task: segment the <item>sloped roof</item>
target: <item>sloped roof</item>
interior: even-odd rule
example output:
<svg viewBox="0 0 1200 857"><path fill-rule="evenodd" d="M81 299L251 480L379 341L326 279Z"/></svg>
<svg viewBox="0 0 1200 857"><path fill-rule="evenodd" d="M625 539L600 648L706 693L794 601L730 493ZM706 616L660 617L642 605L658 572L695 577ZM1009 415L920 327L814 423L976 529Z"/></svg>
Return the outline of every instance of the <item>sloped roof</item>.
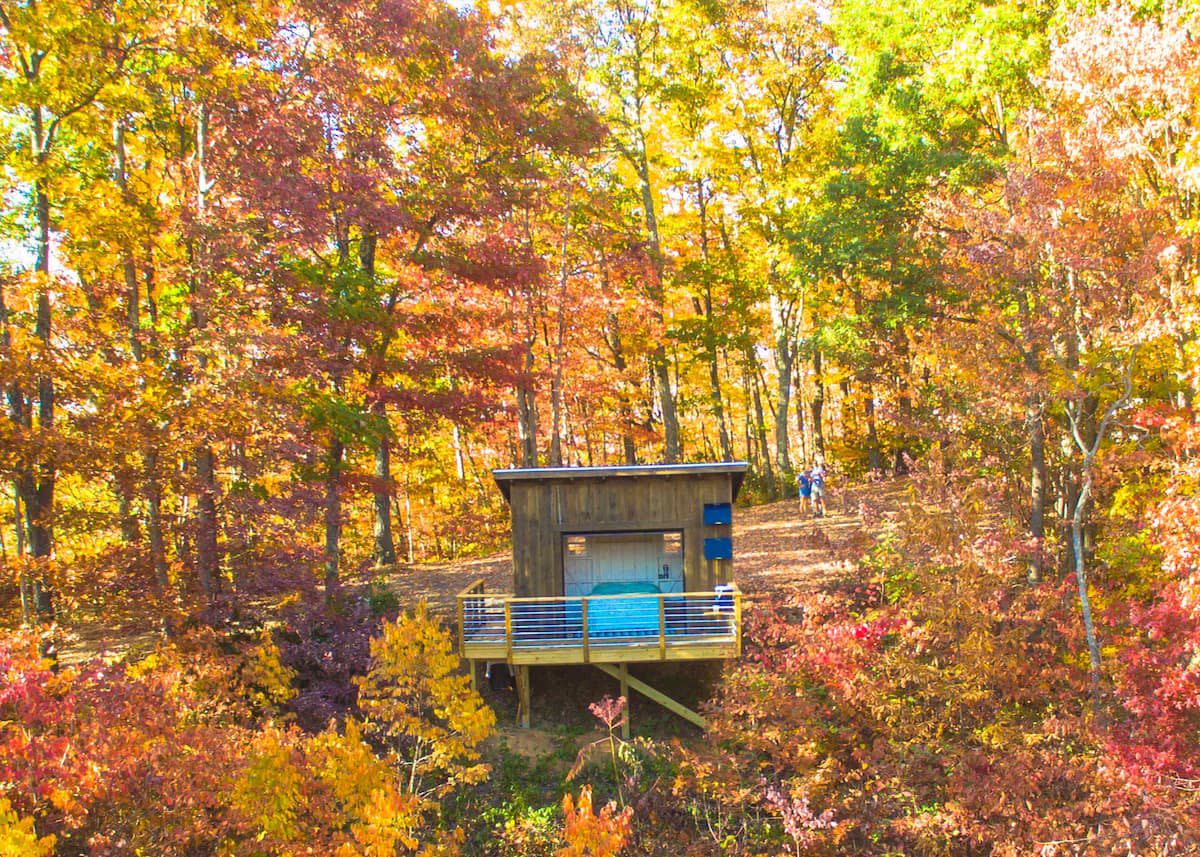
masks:
<svg viewBox="0 0 1200 857"><path fill-rule="evenodd" d="M666 477L714 474L730 474L733 485L733 497L736 498L748 467L747 461L731 462L709 462L703 463L628 465L584 467L549 467L497 469L492 471L493 478L507 500L510 495L511 482L525 480L534 481L624 478L629 477Z"/></svg>

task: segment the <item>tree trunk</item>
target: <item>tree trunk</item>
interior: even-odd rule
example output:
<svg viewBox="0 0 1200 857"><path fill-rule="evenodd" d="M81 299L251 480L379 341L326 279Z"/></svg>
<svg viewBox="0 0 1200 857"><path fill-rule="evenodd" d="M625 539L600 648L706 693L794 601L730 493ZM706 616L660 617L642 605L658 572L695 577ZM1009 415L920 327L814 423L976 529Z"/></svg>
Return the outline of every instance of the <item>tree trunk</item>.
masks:
<svg viewBox="0 0 1200 857"><path fill-rule="evenodd" d="M1099 716L1101 683L1101 656L1094 625L1086 572L1084 544L1084 519L1085 509L1090 499L1092 480L1090 464L1086 464L1083 480L1074 508L1071 521L1072 540L1074 548L1074 565L1089 656L1089 671L1094 712Z"/></svg>
<svg viewBox="0 0 1200 857"><path fill-rule="evenodd" d="M1040 392L1035 392L1027 399L1026 424L1029 440L1031 468L1029 533L1035 553L1030 561L1027 577L1030 584L1035 585L1041 581L1044 568L1043 547L1045 535L1045 509L1047 497L1047 482L1046 445L1044 418L1044 401Z"/></svg>
<svg viewBox="0 0 1200 857"><path fill-rule="evenodd" d="M27 626L31 624L35 607L34 600L33 581L24 565L25 545L25 533L21 510L20 489L14 482L13 487L13 521L15 537L16 558L20 572L19 579L22 625Z"/></svg>
<svg viewBox="0 0 1200 857"><path fill-rule="evenodd" d="M719 353L716 327L714 323L712 289L710 278L711 265L707 217L707 197L703 178L696 181L700 231L701 253L705 268L703 282L703 304L701 308L705 323L705 348L709 371L709 383L713 412L716 419L722 460L728 461L733 459L732 445L726 419L720 380Z"/></svg>
<svg viewBox="0 0 1200 857"><path fill-rule="evenodd" d="M900 358L900 369L897 375L899 422L898 441L894 457L894 474L899 477L909 473L909 461L911 454L908 438L911 430L912 412L911 388L909 380L910 362L906 330L900 329L898 333L897 348Z"/></svg>
<svg viewBox="0 0 1200 857"><path fill-rule="evenodd" d="M196 558L198 579L205 596L210 599L215 595L219 580L220 564L217 507L218 486L216 480L215 456L210 443L202 442L194 452L197 486L196 523ZM197 220L202 230L206 219L206 197L208 189L206 163L207 111L202 105L198 110L196 126L196 165L197 169L196 202ZM203 331L207 325L200 283L205 263L203 251L204 237L202 233L198 239L190 241L190 253L193 270L190 284L191 298L191 321L194 331ZM204 373L209 362L202 347L197 354L197 365L199 372Z"/></svg>
<svg viewBox="0 0 1200 857"><path fill-rule="evenodd" d="M648 250L652 271L652 281L648 289L654 321L661 327L664 323L664 265L645 142L640 126L638 132L639 141L636 166L639 179L647 237ZM650 360L652 371L658 390L664 433L664 461L668 463L677 462L681 455L678 420L674 393L672 388L665 344L660 340L652 351Z"/></svg>
<svg viewBox="0 0 1200 857"><path fill-rule="evenodd" d="M799 460L797 470L803 470L811 459L812 443L811 433L809 425L809 404L807 400L805 383L801 369L802 361L796 360L794 364L794 370L793 387L795 399L796 426L800 440Z"/></svg>
<svg viewBox="0 0 1200 857"><path fill-rule="evenodd" d="M341 441L335 437L330 442L327 457L325 514L325 573L324 577L326 601L331 602L335 600L338 591L339 581L341 519L341 500L339 480L344 451L344 447Z"/></svg>
<svg viewBox="0 0 1200 857"><path fill-rule="evenodd" d="M627 385L624 377L628 367L624 352L618 317L614 312L607 315L607 325L604 333L606 342L612 355L612 365L622 377L620 384L622 427L621 438L625 465L637 465L637 450L635 442L629 430L634 420ZM603 269L605 290L608 288L607 265Z"/></svg>
<svg viewBox="0 0 1200 857"><path fill-rule="evenodd" d="M709 376L713 406L718 425L718 433L722 460L730 461L734 458L731 438L727 424L720 381L718 359L715 347L711 353L709 364Z"/></svg>
<svg viewBox="0 0 1200 857"><path fill-rule="evenodd" d="M823 462L825 457L825 441L823 427L823 414L825 399L825 388L823 372L823 357L819 348L813 350L813 368L814 390L811 402L814 454L817 459Z"/></svg>
<svg viewBox="0 0 1200 857"><path fill-rule="evenodd" d="M147 528L151 561L157 583L161 592L165 593L169 587L169 581L162 522L162 509L161 488L158 473L158 458L157 451L151 448L146 451L144 462L148 508L148 524Z"/></svg>
<svg viewBox="0 0 1200 857"><path fill-rule="evenodd" d="M392 481L389 431L385 428L380 433L374 448L375 485L373 491L374 517L373 527L375 563L378 566L389 566L397 563L392 528L391 507ZM380 402L376 415L386 422L386 412Z"/></svg>
<svg viewBox="0 0 1200 857"><path fill-rule="evenodd" d="M122 478L121 474L117 474L116 492L118 496L118 515L122 541L127 544L132 544L140 541L140 529L137 517L133 512L133 490L126 480Z"/></svg>
<svg viewBox="0 0 1200 857"><path fill-rule="evenodd" d="M778 276L773 265L769 277L772 284L771 308L772 322L774 329L778 395L776 404L774 428L777 466L781 483L780 488L784 494L790 493L794 477L790 451L788 416L790 408L794 355L795 351L791 328L791 317L793 309L790 305L786 306L775 294Z"/></svg>
<svg viewBox="0 0 1200 857"><path fill-rule="evenodd" d="M864 385L864 404L867 427L868 465L871 473L879 473L883 470L882 453L878 437L877 429L875 395L873 384L869 379Z"/></svg>
<svg viewBox="0 0 1200 857"><path fill-rule="evenodd" d="M538 433L538 418L535 395L532 385L533 354L531 345L526 351L525 362L525 371L526 375L517 391L518 407L518 428L520 441L519 450L519 467L536 467L538 463L537 437Z"/></svg>
<svg viewBox="0 0 1200 857"><path fill-rule="evenodd" d="M219 588L219 568L220 564L218 540L217 497L214 456L211 447L203 444L195 453L195 466L198 485L196 515L196 558L198 579L205 596L211 600Z"/></svg>
<svg viewBox="0 0 1200 857"><path fill-rule="evenodd" d="M758 380L756 359L751 348L747 347L744 354L744 358L747 362L747 372L751 385L757 443L761 455L763 470L762 474L768 497L774 499L777 495L777 487L768 444L765 416Z"/></svg>
<svg viewBox="0 0 1200 857"><path fill-rule="evenodd" d="M25 507L29 555L37 561L51 558L53 548L52 520L56 477L56 467L51 450L40 451L38 460L21 468L19 474L23 502ZM34 196L37 232L35 270L41 275L36 304L35 334L45 348L50 349L52 316L50 297L50 205L43 178L35 182ZM48 372L41 371L37 380L38 397L37 412L38 429L45 434L52 434L55 417L55 385ZM52 590L40 571L33 583L34 600L39 619L51 622L54 612ZM39 161L43 159L43 133L40 109L35 112L35 137ZM27 425L31 411L30 407L26 412Z"/></svg>

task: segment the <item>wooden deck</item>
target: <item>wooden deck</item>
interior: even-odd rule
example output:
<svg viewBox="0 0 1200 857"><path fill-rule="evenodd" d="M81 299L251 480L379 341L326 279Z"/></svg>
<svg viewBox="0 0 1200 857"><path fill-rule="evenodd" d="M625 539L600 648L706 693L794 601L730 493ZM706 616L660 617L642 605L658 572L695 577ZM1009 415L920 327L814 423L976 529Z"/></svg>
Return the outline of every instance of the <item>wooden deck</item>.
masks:
<svg viewBox="0 0 1200 857"><path fill-rule="evenodd" d="M460 656L470 660L505 661L512 665L617 664L652 661L681 661L737 658L741 655L742 594L739 590L656 594L637 594L576 597L516 597L506 593L485 593L483 580L477 580L456 596Z"/></svg>

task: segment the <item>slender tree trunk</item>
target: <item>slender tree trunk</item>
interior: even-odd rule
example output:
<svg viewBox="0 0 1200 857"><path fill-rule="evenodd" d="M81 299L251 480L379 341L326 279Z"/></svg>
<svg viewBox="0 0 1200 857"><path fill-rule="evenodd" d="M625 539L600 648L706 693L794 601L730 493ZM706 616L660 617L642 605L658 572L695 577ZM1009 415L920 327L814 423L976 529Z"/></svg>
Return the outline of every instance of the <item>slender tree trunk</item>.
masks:
<svg viewBox="0 0 1200 857"><path fill-rule="evenodd" d="M559 251L559 288L555 343L553 351L554 370L551 381L551 410L552 426L549 460L550 466L561 466L563 462L562 440L564 413L563 400L564 348L566 325L566 305L570 275L568 252L572 218L572 185L570 181L570 159L566 167L568 184L564 205L562 230Z"/></svg>
<svg viewBox="0 0 1200 857"><path fill-rule="evenodd" d="M20 493L19 487L13 483L13 520L16 548L16 559L20 571L19 580L22 623L25 627L31 624L35 607L34 600L33 581L24 565L25 545L25 532L22 517Z"/></svg>
<svg viewBox="0 0 1200 857"><path fill-rule="evenodd" d="M118 496L118 515L122 541L127 544L133 544L140 540L140 529L137 517L133 512L133 490L126 480L122 478L121 474L117 474L116 492Z"/></svg>
<svg viewBox="0 0 1200 857"><path fill-rule="evenodd" d="M876 410L874 387L872 382L868 380L864 385L864 405L867 429L868 465L871 473L880 473L883 469L883 457L877 431Z"/></svg>
<svg viewBox="0 0 1200 857"><path fill-rule="evenodd" d="M795 308L776 297L778 275L772 265L769 279L772 285L771 307L772 323L774 328L778 394L776 403L774 432L775 436L776 459L781 483L780 488L783 493L789 493L794 476L790 450L788 418L790 407L792 378L795 349L793 340L791 318Z"/></svg>
<svg viewBox="0 0 1200 857"><path fill-rule="evenodd" d="M1029 440L1031 466L1029 535L1034 544L1034 554L1030 562L1027 576L1029 584L1034 585L1041 581L1044 567L1043 548L1045 536L1045 510L1047 499L1047 478L1046 445L1044 418L1044 401L1041 392L1034 392L1027 399L1026 424Z"/></svg>
<svg viewBox="0 0 1200 857"><path fill-rule="evenodd" d="M384 429L378 438L374 448L375 486L373 492L374 518L373 527L375 562L376 566L389 566L397 563L392 529L391 506L391 497L393 489L390 448L390 432ZM385 409L380 402L376 416L385 422L387 418Z"/></svg>
<svg viewBox="0 0 1200 857"><path fill-rule="evenodd" d="M844 442L847 438L857 438L859 434L859 427L857 421L857 412L853 405L853 392L850 378L846 378L839 383L841 394L839 402L839 412L841 416L841 436Z"/></svg>
<svg viewBox="0 0 1200 857"><path fill-rule="evenodd" d="M162 506L161 487L158 474L158 453L152 446L145 452L145 474L148 509L148 524L147 528L151 561L157 583L161 592L165 593L169 587L169 581L162 522Z"/></svg>
<svg viewBox="0 0 1200 857"><path fill-rule="evenodd" d="M806 397L806 386L801 369L802 361L796 360L794 366L794 377L793 386L796 403L796 425L800 441L799 460L797 470L804 470L812 457L812 441L809 423L809 403Z"/></svg>
<svg viewBox="0 0 1200 857"><path fill-rule="evenodd" d="M645 139L639 126L638 131L639 142L636 165L639 178L647 237L648 250L653 274L648 292L651 300L651 311L655 322L661 327L664 323L664 263L651 182ZM677 462L682 454L675 397L672 387L665 343L659 341L651 353L650 360L652 372L657 387L664 432L664 461L668 463Z"/></svg>
<svg viewBox="0 0 1200 857"><path fill-rule="evenodd" d="M324 577L326 602L333 602L337 596L339 584L340 545L341 525L341 498L339 481L344 451L344 447L341 441L335 437L331 441L328 449L327 460L325 510L325 573Z"/></svg>
<svg viewBox="0 0 1200 857"><path fill-rule="evenodd" d="M612 356L612 365L621 377L620 386L622 428L621 435L624 462L629 465L634 465L638 462L636 445L630 430L634 420L627 383L625 377L628 367L625 355L619 320L615 313L608 313L604 336ZM606 259L603 269L605 290L608 291L608 275Z"/></svg>
<svg viewBox="0 0 1200 857"><path fill-rule="evenodd" d="M461 434L460 430L457 423L452 423L452 442L455 459L456 477L459 482L464 482L466 478L466 474L465 459Z"/></svg>
<svg viewBox="0 0 1200 857"><path fill-rule="evenodd" d="M533 380L534 355L532 343L527 343L524 361L525 376L521 381L517 391L518 407L518 427L520 442L520 453L519 466L524 467L536 467L538 463L538 417Z"/></svg>
<svg viewBox="0 0 1200 857"><path fill-rule="evenodd" d="M219 551L217 499L219 491L216 479L215 456L211 445L205 441L197 446L194 455L197 485L196 522L196 558L198 579L206 598L211 599L217 592L221 560ZM196 153L197 175L196 199L197 221L202 232L206 219L206 198L209 187L206 166L207 110L202 105L198 111L196 126ZM203 309L201 282L206 261L203 254L204 234L191 242L193 270L191 288L191 304L192 326L198 333L207 327L207 319ZM208 368L208 359L202 347L197 354L197 368L202 375Z"/></svg>
<svg viewBox="0 0 1200 857"><path fill-rule="evenodd" d="M758 377L756 359L752 351L748 346L743 357L747 362L747 371L751 382L752 398L754 408L755 424L757 443L761 456L763 469L762 474L769 499L777 496L777 485L772 464L768 443L765 417Z"/></svg>
<svg viewBox="0 0 1200 857"><path fill-rule="evenodd" d="M196 557L198 578L205 596L210 599L214 597L219 585L219 551L217 535L217 505L215 465L212 449L206 443L197 448L194 461L198 486L196 512L197 516L196 543Z"/></svg>
<svg viewBox="0 0 1200 857"><path fill-rule="evenodd" d="M29 554L36 560L50 559L53 551L52 520L57 467L51 450L45 449L33 464L22 467L21 486L26 515ZM50 205L44 178L35 182L34 195L37 231L35 269L40 276L36 306L35 334L47 350L51 347L52 312L50 298L50 236L51 230ZM37 415L40 432L52 434L55 418L55 388L53 379L47 371L41 371L37 380L38 396ZM34 602L41 621L51 621L54 614L52 589L40 571L33 583ZM35 113L35 143L39 161L45 163L44 134L40 107Z"/></svg>
<svg viewBox="0 0 1200 857"><path fill-rule="evenodd" d="M911 453L908 440L911 429L912 413L912 399L909 379L910 369L910 361L906 330L899 329L897 340L897 350L900 356L900 369L896 377L898 393L899 417L899 440L895 450L894 465L894 475L899 476L906 475L909 471L908 461Z"/></svg>
<svg viewBox="0 0 1200 857"><path fill-rule="evenodd" d="M1074 566L1089 657L1089 671L1094 712L1099 716L1100 706L1101 676L1101 655L1093 620L1084 555L1084 519L1085 509L1090 499L1092 480L1090 465L1086 465L1083 480L1074 508L1071 521L1072 538L1074 549Z"/></svg>
<svg viewBox="0 0 1200 857"><path fill-rule="evenodd" d="M811 401L811 409L813 430L814 456L824 462L825 454L825 442L823 426L823 413L825 401L825 385L823 373L823 359L821 351L818 347L813 352L812 362L813 366L814 391Z"/></svg>
<svg viewBox="0 0 1200 857"><path fill-rule="evenodd" d="M556 368L551 380L551 412L552 428L549 455L549 465L555 467L562 466L563 462L562 426L563 422L561 356L556 362L561 363Z"/></svg>
<svg viewBox="0 0 1200 857"><path fill-rule="evenodd" d="M405 515L406 549L407 561L409 565L414 564L416 555L415 546L413 525L412 524L412 512L411 499L406 489L404 501Z"/></svg>
<svg viewBox="0 0 1200 857"><path fill-rule="evenodd" d="M716 327L713 312L712 286L710 279L711 266L707 211L708 200L703 178L696 181L700 231L701 253L705 268L703 282L703 304L697 308L705 320L705 351L708 363L710 392L713 412L716 419L722 460L733 460L732 445L726 419L720 380L719 353Z"/></svg>

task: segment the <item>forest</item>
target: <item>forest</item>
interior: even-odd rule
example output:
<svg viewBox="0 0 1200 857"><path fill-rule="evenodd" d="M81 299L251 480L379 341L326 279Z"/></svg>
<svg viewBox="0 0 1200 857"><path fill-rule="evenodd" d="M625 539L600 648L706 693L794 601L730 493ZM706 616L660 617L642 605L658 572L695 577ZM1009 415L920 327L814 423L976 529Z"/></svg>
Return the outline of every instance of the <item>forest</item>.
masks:
<svg viewBox="0 0 1200 857"><path fill-rule="evenodd" d="M1200 4L1175 0L0 0L0 855L261 855L571 857L742 855L1182 855L1200 852ZM737 515L776 510L749 529L777 585L746 585L745 654L701 676L706 732L676 723L621 733L630 702L594 682L543 753L517 753L508 697L474 690L455 651L454 617L431 602L446 569L508 551L509 515L492 468L747 461ZM797 498L797 477L822 461L841 530L809 518ZM799 531L840 570L819 580L783 547Z"/></svg>

